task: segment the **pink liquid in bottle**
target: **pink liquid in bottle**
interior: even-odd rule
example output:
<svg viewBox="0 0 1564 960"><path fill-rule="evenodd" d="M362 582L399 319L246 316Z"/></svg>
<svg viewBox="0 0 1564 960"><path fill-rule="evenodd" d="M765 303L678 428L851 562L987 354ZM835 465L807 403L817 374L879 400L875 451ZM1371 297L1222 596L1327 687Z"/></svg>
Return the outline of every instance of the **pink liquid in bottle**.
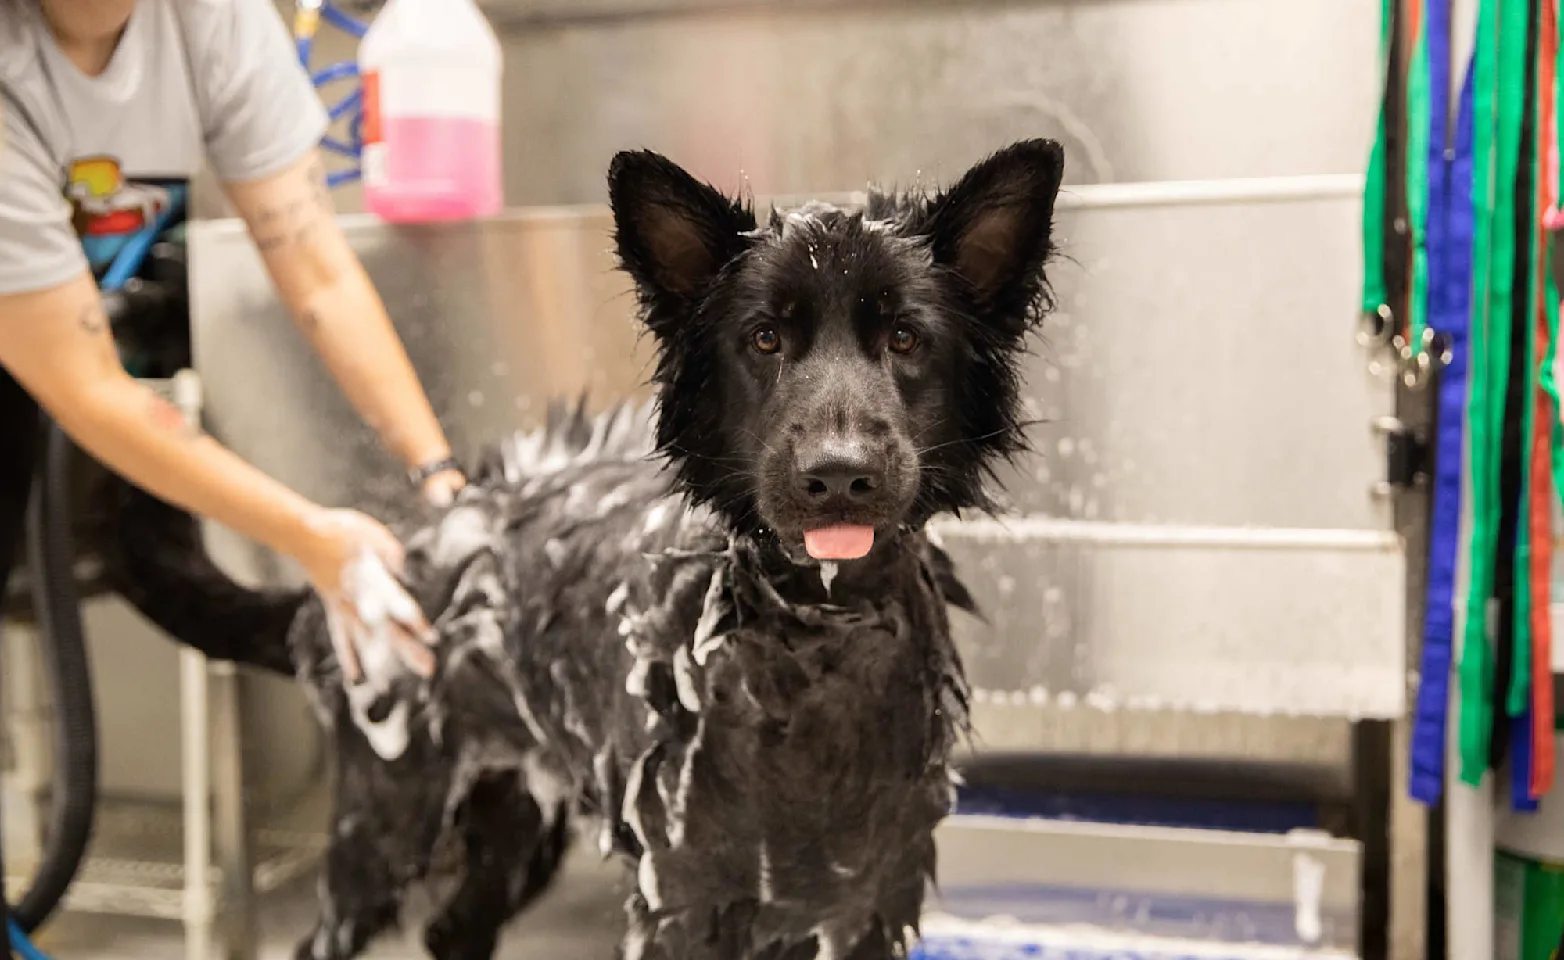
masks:
<svg viewBox="0 0 1564 960"><path fill-rule="evenodd" d="M391 222L458 220L492 215L501 209L499 132L494 124L464 117L386 117L382 123L385 150L378 160L366 149L364 203L369 211ZM384 163L384 177L369 177L369 164Z"/></svg>

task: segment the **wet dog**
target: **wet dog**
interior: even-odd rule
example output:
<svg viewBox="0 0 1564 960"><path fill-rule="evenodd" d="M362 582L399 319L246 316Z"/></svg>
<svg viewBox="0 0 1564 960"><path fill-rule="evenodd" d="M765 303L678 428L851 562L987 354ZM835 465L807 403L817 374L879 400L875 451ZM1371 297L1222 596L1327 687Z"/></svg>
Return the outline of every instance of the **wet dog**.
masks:
<svg viewBox="0 0 1564 960"><path fill-rule="evenodd" d="M509 439L488 454L454 507L409 539L406 581L441 634L437 677L423 682L390 664L344 690L318 601L305 600L289 630L291 661L336 739L337 791L317 929L298 948L301 959L346 960L396 921L405 892L448 854L459 876L424 939L440 960L488 960L503 924L546 886L564 851L573 818L592 817L602 853L622 857L635 874L622 950L627 960L787 960L905 956L934 866L933 830L952 804L951 752L966 725L967 697L947 610L973 606L946 556L922 531L932 516L989 507L984 487L998 464L1024 449L1017 365L1047 305L1044 272L1064 158L1055 142L1022 141L980 162L943 193L874 194L860 211L814 203L764 219L654 153L621 153L608 174L617 248L657 347L655 407L588 413L557 405L542 431Z"/></svg>

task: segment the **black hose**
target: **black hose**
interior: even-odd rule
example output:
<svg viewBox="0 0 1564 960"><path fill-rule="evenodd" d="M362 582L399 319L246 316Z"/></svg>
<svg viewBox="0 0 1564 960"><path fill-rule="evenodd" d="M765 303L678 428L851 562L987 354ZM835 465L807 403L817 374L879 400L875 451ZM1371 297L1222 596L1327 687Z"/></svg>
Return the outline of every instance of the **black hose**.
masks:
<svg viewBox="0 0 1564 960"><path fill-rule="evenodd" d="M11 916L25 932L32 932L56 909L79 870L92 834L98 790L96 708L75 577L70 508L71 461L76 447L63 431L46 414L43 418L41 471L27 515L27 556L41 650L48 665L54 697L56 751L50 822L43 859L27 892L11 910Z"/></svg>

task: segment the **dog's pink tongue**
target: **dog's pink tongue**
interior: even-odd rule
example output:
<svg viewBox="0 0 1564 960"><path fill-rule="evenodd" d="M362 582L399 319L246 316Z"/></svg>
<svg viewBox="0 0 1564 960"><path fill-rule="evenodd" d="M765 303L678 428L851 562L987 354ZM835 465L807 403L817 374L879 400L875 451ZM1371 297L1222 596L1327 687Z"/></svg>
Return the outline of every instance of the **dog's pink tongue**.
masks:
<svg viewBox="0 0 1564 960"><path fill-rule="evenodd" d="M811 557L821 560L847 560L861 558L870 552L874 539L873 527L853 525L838 525L806 531L804 535L806 549Z"/></svg>

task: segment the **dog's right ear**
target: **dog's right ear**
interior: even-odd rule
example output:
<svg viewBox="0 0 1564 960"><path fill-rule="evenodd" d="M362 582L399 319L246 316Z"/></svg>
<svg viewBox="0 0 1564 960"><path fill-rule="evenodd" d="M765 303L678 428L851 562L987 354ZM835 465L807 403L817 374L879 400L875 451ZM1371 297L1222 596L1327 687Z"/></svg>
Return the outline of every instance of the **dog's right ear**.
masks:
<svg viewBox="0 0 1564 960"><path fill-rule="evenodd" d="M720 270L747 247L749 241L742 234L755 229L756 221L750 207L701 182L665 157L648 151L620 152L610 164L608 182L617 251L622 268L633 278L648 306L678 307L699 295Z"/></svg>

